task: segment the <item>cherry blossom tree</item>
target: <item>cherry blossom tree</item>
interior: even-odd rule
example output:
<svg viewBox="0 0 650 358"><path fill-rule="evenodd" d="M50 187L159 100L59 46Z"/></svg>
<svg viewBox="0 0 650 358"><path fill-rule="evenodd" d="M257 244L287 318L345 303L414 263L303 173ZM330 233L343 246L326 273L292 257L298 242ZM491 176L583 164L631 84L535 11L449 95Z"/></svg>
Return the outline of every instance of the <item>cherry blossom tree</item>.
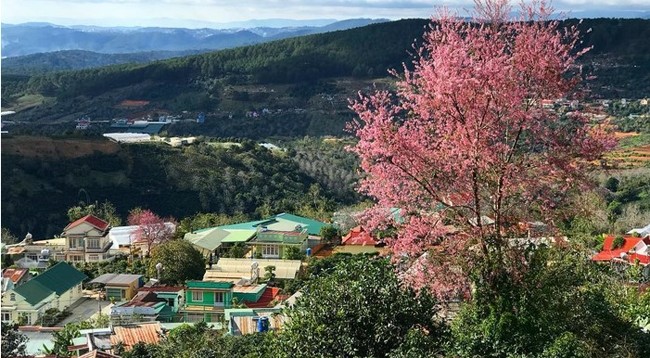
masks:
<svg viewBox="0 0 650 358"><path fill-rule="evenodd" d="M175 231L176 223L173 218L163 218L149 210L143 210L138 208L130 211L127 221L129 225L138 226L133 235L132 242L137 243L144 243L146 246L146 256L150 253L152 248L157 245L172 239Z"/></svg>
<svg viewBox="0 0 650 358"><path fill-rule="evenodd" d="M553 11L543 0L521 5L518 18L510 18L512 9L506 0L476 0L472 21L466 21L443 9L435 16L410 66L404 66L403 76L393 72L398 79L396 92L378 91L370 95L362 95L350 105L359 118L349 125L360 141L351 149L359 155L364 176L359 191L376 199L376 206L366 214L370 228L396 227L398 235L390 244L405 269L403 278L417 287L427 285L442 297L469 293L468 274L479 262L490 262L514 275L525 263L508 239L517 236L517 223L541 219L551 225L569 193L586 187L586 174L602 154L613 147L614 141L603 128L592 125L586 117L576 112L563 114L544 108L541 102L580 97L579 83L584 76L576 60L589 49L579 50L579 32L575 26L565 28L549 18ZM401 207L402 220L388 220L387 208ZM484 269L480 275L483 281L491 279L492 269Z"/></svg>

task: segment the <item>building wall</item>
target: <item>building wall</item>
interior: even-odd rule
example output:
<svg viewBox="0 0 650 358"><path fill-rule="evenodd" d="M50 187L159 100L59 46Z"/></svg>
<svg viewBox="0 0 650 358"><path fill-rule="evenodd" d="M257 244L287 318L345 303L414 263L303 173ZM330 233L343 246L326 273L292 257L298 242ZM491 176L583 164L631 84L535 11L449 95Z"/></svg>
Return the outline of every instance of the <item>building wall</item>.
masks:
<svg viewBox="0 0 650 358"><path fill-rule="evenodd" d="M341 246L337 246L334 250L335 253L345 253L356 254L373 253L377 253L380 251L375 246L371 246L367 245L366 246L360 245L339 245Z"/></svg>
<svg viewBox="0 0 650 358"><path fill-rule="evenodd" d="M82 288L82 284L80 283L69 290L63 293L59 298L56 306L59 310L63 310L66 307L70 306L78 300L83 297Z"/></svg>
<svg viewBox="0 0 650 358"><path fill-rule="evenodd" d="M48 308L55 307L56 299L56 295L54 292L36 305L34 306L27 302L21 295L17 294L12 290L8 290L2 297L2 304L1 308L2 318L9 316L9 321L18 322L21 315L28 316L27 325L34 325L38 324L39 314L43 314ZM15 296L15 300L11 301L11 296L12 292Z"/></svg>

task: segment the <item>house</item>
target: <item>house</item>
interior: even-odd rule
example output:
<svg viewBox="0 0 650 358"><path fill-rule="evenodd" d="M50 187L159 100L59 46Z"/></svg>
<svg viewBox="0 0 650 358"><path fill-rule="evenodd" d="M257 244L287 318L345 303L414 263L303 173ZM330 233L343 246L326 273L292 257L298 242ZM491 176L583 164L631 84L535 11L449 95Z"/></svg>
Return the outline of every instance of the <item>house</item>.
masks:
<svg viewBox="0 0 650 358"><path fill-rule="evenodd" d="M631 230L626 234L631 235L637 235L643 238L650 236L650 224L642 228L636 228Z"/></svg>
<svg viewBox="0 0 650 358"><path fill-rule="evenodd" d="M237 284L241 282L243 278L248 279L253 283L255 274L252 270L257 270L252 267L256 262L262 277L267 266L275 266L275 271L276 279L295 279L302 266L302 262L298 260L266 259L255 259L254 261L246 258L221 258L213 268L206 270L202 281L228 281Z"/></svg>
<svg viewBox="0 0 650 358"><path fill-rule="evenodd" d="M342 238L341 244L334 249L334 252L339 253L349 253L353 254L368 253L378 253L381 247L386 245L382 242L373 238L370 233L366 232L364 228L360 226L356 227L352 228L348 234Z"/></svg>
<svg viewBox="0 0 650 358"><path fill-rule="evenodd" d="M198 322L202 321L209 322L221 322L224 318L224 309L231 307L233 295L232 290L234 283L230 282L192 281L187 281L185 295L185 303L181 310L180 310L184 317L184 322Z"/></svg>
<svg viewBox="0 0 650 358"><path fill-rule="evenodd" d="M82 281L88 277L64 261L59 263L23 284L7 291L2 294L2 321L11 321L18 322L22 316L27 325L36 324L39 316L43 314L47 309L54 308L62 310L76 302L82 295Z"/></svg>
<svg viewBox="0 0 650 358"><path fill-rule="evenodd" d="M112 299L116 301L127 301L132 299L136 294L138 290L144 283L144 279L143 275L129 274L115 274L110 273L106 274L103 274L89 282L94 283L103 284L107 299Z"/></svg>
<svg viewBox="0 0 650 358"><path fill-rule="evenodd" d="M31 275L28 269L24 268L16 268L18 269L11 268L7 268L2 271L2 292L6 291L22 284L26 282L31 279Z"/></svg>
<svg viewBox="0 0 650 358"><path fill-rule="evenodd" d="M315 220L285 213L281 213L267 219L202 229L186 234L184 238L190 242L207 257L211 254L218 254L225 251L236 243L245 243L253 250L255 254L259 253L263 258L282 258L286 247L293 246L303 251L308 247L316 246L320 239L320 231L326 224Z"/></svg>
<svg viewBox="0 0 650 358"><path fill-rule="evenodd" d="M619 262L624 262L632 264L639 262L638 263L644 266L650 265L650 237L645 237L645 238L627 235L623 237L622 245L619 247L615 247L615 242L617 239L612 235L606 235L604 239L602 251L593 256L592 260L596 261Z"/></svg>
<svg viewBox="0 0 650 358"><path fill-rule="evenodd" d="M213 227L204 229L189 233L184 236L184 239L190 241L194 247L207 257L208 257L212 254L217 254L226 250L234 244L240 242L244 243L256 235L256 230L226 230L220 227Z"/></svg>
<svg viewBox="0 0 650 358"><path fill-rule="evenodd" d="M119 303L113 306L111 310L111 323L114 325L120 325L132 323L137 319L142 322L151 321L172 322L183 304L184 294L184 287L161 286L141 287L135 296L130 301Z"/></svg>
<svg viewBox="0 0 650 358"><path fill-rule="evenodd" d="M261 255L262 258L269 258L273 259L284 258L287 254L289 248L295 248L301 252L305 252L308 246L308 230L297 224L292 230L283 231L279 230L271 230L265 226L259 227L254 239L247 242L247 245L251 246L255 256Z"/></svg>
<svg viewBox="0 0 650 358"><path fill-rule="evenodd" d="M64 261L66 257L65 253L66 243L64 238L58 238L34 241L31 234L27 233L24 240L19 243L5 246L5 254L11 255L14 262L19 268L38 269L44 269L48 267L48 260L53 259L59 261Z"/></svg>
<svg viewBox="0 0 650 358"><path fill-rule="evenodd" d="M102 261L112 258L108 251L113 242L109 239L108 234L110 227L109 223L93 215L87 215L69 224L65 227L62 235L66 240L66 260L73 262L91 262Z"/></svg>

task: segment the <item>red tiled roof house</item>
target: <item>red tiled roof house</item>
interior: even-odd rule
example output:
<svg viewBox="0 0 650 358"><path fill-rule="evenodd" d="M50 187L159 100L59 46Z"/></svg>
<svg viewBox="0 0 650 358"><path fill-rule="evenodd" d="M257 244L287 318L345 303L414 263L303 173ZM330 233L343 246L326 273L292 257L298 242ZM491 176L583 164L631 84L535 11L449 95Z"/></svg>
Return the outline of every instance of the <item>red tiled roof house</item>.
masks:
<svg viewBox="0 0 650 358"><path fill-rule="evenodd" d="M64 229L62 236L66 238L65 252L67 261L76 262L90 262L103 261L110 258L108 251L112 244L112 242L107 235L110 229L110 225L105 221L92 215L87 215L67 225Z"/></svg>

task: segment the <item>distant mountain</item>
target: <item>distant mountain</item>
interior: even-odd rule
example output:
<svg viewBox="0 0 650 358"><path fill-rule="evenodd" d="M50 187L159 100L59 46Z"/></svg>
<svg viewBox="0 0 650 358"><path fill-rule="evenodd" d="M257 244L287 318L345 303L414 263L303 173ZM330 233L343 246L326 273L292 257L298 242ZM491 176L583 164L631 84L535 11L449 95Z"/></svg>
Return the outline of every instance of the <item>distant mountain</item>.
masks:
<svg viewBox="0 0 650 358"><path fill-rule="evenodd" d="M275 24L279 21L265 20L256 22L263 25L254 28L238 27L227 29L196 29L149 27L144 28L130 27L113 27L107 28L92 26L80 26L68 27L44 23L32 23L16 25L2 24L2 57L24 56L29 54L71 50L79 50L110 54L158 51L183 51L208 49L215 50L259 43L266 41L364 26L373 23L389 21L384 19L353 19L331 23L327 20L322 20L326 25L317 27L309 26L275 28L266 24ZM293 24L301 24L305 22L294 20Z"/></svg>

